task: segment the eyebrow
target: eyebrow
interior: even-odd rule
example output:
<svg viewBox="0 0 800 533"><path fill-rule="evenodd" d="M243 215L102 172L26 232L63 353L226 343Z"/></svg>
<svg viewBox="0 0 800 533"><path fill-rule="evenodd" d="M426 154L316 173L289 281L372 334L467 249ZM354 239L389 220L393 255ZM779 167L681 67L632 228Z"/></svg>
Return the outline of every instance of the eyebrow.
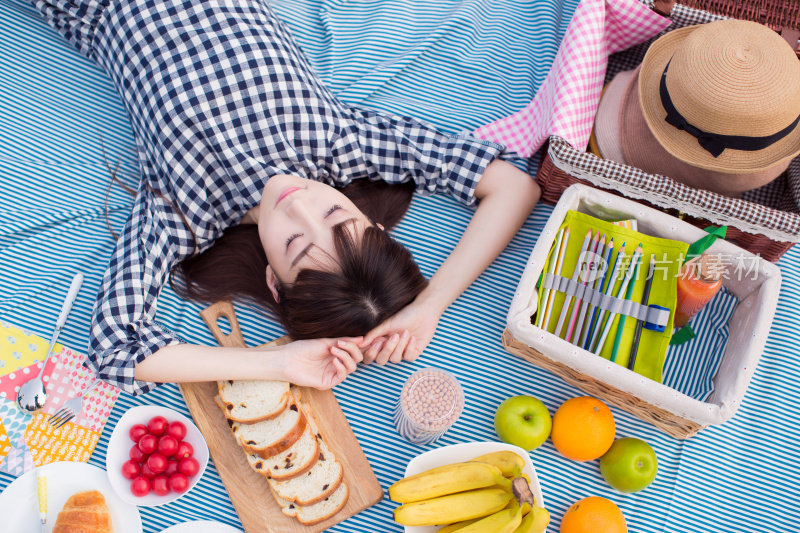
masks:
<svg viewBox="0 0 800 533"><path fill-rule="evenodd" d="M294 268L297 263L305 256L306 256L314 245L314 243L310 243L293 259L290 265L290 268ZM342 221L336 224L336 226L355 220L355 216L350 218Z"/></svg>

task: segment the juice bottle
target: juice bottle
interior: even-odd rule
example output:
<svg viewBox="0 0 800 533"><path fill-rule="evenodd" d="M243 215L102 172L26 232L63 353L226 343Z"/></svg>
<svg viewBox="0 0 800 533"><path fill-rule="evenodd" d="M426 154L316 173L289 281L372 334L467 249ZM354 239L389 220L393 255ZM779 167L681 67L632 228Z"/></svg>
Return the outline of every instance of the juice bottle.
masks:
<svg viewBox="0 0 800 533"><path fill-rule="evenodd" d="M722 286L722 278L724 271L724 266L719 256L710 254L703 254L686 262L683 267L677 283L677 303L674 320L674 326L679 327L685 326L693 316L699 312L701 308L713 298Z"/></svg>

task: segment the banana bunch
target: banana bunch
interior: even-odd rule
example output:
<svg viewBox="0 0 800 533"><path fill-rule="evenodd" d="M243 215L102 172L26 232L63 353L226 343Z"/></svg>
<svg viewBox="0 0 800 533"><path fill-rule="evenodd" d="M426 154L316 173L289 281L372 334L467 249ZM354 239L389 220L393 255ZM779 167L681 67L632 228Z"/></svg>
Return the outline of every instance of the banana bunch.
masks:
<svg viewBox="0 0 800 533"><path fill-rule="evenodd" d="M529 478L522 473L524 459L514 452L502 451L477 457L471 461L445 465L402 479L390 486L389 493L391 499L403 504L394 510L394 520L400 524L412 526L446 525L438 533L449 533L455 531L462 533L542 533L549 521L549 513L543 508L535 507L529 484Z"/></svg>

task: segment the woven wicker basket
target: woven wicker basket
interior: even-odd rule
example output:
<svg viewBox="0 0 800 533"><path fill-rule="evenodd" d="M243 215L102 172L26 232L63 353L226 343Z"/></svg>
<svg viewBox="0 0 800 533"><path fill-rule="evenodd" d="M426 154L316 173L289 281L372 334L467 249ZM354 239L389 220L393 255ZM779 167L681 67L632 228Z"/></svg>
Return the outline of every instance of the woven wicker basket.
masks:
<svg viewBox="0 0 800 533"><path fill-rule="evenodd" d="M718 241L708 250L732 261L742 260L754 265L757 276L724 280L724 287L739 299L728 325L730 335L713 381L713 392L702 402L663 384L642 376L574 345L534 325L531 321L538 308L537 283L558 230L568 210L575 210L597 216L607 213L614 213L615 218L635 218L641 231L654 236L692 242L707 234L701 230L664 213L619 196L581 185L573 185L562 195L534 248L511 303L502 342L508 351L556 374L585 392L631 413L679 439L689 438L708 425L720 424L732 417L742 400L765 345L776 307L780 288L780 270L774 265L726 241Z"/></svg>
<svg viewBox="0 0 800 533"><path fill-rule="evenodd" d="M552 137L537 173L537 182L541 185L543 201L556 203L566 188L577 183L604 189L667 212L699 227L725 224L729 227L726 239L769 261L776 261L800 239L800 157L794 160L785 174L767 186L748 192L736 199L690 187L664 176L649 174L637 168L601 159L591 154L575 150L562 138ZM657 11L670 13L673 22L664 32L690 25L709 22L727 16L752 20L763 23L778 31L797 49L800 24L800 2L784 0L725 1L721 0L684 0L684 6L664 0L658 0L653 8ZM643 58L651 41L611 56L605 81L611 80L619 71L635 68ZM710 10L695 9L689 5Z"/></svg>

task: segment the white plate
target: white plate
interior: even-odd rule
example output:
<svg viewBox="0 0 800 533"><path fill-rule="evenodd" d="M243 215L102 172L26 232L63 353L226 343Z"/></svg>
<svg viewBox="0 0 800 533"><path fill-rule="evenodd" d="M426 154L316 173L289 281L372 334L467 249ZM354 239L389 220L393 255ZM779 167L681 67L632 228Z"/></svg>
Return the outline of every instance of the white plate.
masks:
<svg viewBox="0 0 800 533"><path fill-rule="evenodd" d="M119 498L111 487L105 472L100 468L80 462L55 462L25 473L10 484L0 495L0 514L3 524L1 530L11 532L40 532L36 476L38 471L47 477L47 531L51 530L59 513L70 496L77 492L97 489L105 497L116 533L142 533L142 525L138 509Z"/></svg>
<svg viewBox="0 0 800 533"><path fill-rule="evenodd" d="M521 448L510 444L498 442L476 442L472 443L464 443L441 447L424 453L414 458L408 463L405 473L406 477L417 474L436 467L459 462L469 461L479 456L503 450L513 451L523 457L525 461L525 465L522 471L530 477L530 486L537 505L541 507L545 507L541 489L535 469L527 452ZM405 526L405 533L435 533L442 526Z"/></svg>
<svg viewBox="0 0 800 533"><path fill-rule="evenodd" d="M191 490L202 476L208 463L209 453L206 443L200 431L189 418L169 408L158 406L137 406L126 411L117 423L108 441L106 457L106 469L109 481L114 490L120 498L129 503L140 506L156 506L165 504L176 500ZM153 417L159 415L165 417L169 422L180 421L186 426L187 434L183 440L191 444L194 450L194 458L198 461L200 468L198 472L190 481L189 487L186 492L180 494L172 492L164 496L159 496L151 492L145 496L141 497L134 496L130 490L130 481L122 476L121 469L122 464L129 460L130 449L134 445L129 436L129 431L132 426L138 424L145 424Z"/></svg>
<svg viewBox="0 0 800 533"><path fill-rule="evenodd" d="M229 525L214 521L193 521L174 525L162 531L161 533L242 533L242 531Z"/></svg>

